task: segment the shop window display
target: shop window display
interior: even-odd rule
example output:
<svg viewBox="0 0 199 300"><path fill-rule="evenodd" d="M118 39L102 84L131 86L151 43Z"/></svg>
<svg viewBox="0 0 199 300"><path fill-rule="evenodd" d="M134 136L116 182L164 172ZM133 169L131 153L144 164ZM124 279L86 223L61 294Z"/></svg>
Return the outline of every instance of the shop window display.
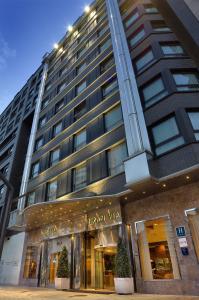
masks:
<svg viewBox="0 0 199 300"><path fill-rule="evenodd" d="M171 224L169 218L165 217L166 218L161 218L147 221L143 221L136 223L137 232L138 236L138 245L139 249L142 274L143 279L148 280L164 280L175 279L179 278L179 273L174 244Z"/></svg>

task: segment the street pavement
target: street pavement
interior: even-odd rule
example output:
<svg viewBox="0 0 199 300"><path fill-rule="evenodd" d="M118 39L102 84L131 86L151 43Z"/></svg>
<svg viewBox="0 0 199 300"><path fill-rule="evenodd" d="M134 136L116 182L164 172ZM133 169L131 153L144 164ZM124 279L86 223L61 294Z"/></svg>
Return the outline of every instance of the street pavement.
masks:
<svg viewBox="0 0 199 300"><path fill-rule="evenodd" d="M107 294L96 294L90 293L76 292L58 291L54 289L29 288L0 287L0 300L16 300L14 299L21 300L28 299L47 300L45 299L54 300L111 300L167 300L199 300L199 296L181 296L147 295L141 294L129 295L123 296L125 295Z"/></svg>

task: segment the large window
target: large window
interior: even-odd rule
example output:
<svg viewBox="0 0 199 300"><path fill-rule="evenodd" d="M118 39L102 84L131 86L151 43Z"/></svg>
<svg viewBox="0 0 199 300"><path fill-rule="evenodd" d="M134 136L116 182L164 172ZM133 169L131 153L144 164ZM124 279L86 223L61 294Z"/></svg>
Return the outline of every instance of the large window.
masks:
<svg viewBox="0 0 199 300"><path fill-rule="evenodd" d="M60 148L58 148L50 152L50 158L49 165L52 166L58 163L60 159Z"/></svg>
<svg viewBox="0 0 199 300"><path fill-rule="evenodd" d="M109 39L106 41L101 45L100 46L100 52L103 52L104 51L112 45L111 39Z"/></svg>
<svg viewBox="0 0 199 300"><path fill-rule="evenodd" d="M78 167L73 170L73 190L77 190L82 188L86 186L87 184L87 175L86 164L82 164L82 165Z"/></svg>
<svg viewBox="0 0 199 300"><path fill-rule="evenodd" d="M27 202L26 206L29 206L34 204L35 202L35 194L36 196L35 192L31 192L28 196L27 198Z"/></svg>
<svg viewBox="0 0 199 300"><path fill-rule="evenodd" d="M151 63L153 61L154 57L153 53L151 49L147 49L144 53L137 58L136 57L135 62L136 70L138 71L140 70Z"/></svg>
<svg viewBox="0 0 199 300"><path fill-rule="evenodd" d="M47 188L46 201L51 201L56 200L57 194L57 180L50 182L47 184Z"/></svg>
<svg viewBox="0 0 199 300"><path fill-rule="evenodd" d="M116 146L112 148L113 149L108 150L108 165L109 175L115 175L120 173L124 171L124 165L123 161L127 158L127 150L126 145L127 144L123 143Z"/></svg>
<svg viewBox="0 0 199 300"><path fill-rule="evenodd" d="M144 4L145 12L149 14L158 13L158 9L152 5L150 4L146 4L145 6Z"/></svg>
<svg viewBox="0 0 199 300"><path fill-rule="evenodd" d="M160 123L152 128L152 133L155 146L155 151L156 155L160 155L179 146L184 144L184 139L180 134L175 118L176 117L172 117Z"/></svg>
<svg viewBox="0 0 199 300"><path fill-rule="evenodd" d="M169 32L171 31L169 27L168 27L164 21L153 21L151 22L153 30L156 32Z"/></svg>
<svg viewBox="0 0 199 300"><path fill-rule="evenodd" d="M30 173L31 176L29 177L33 178L37 176L39 174L40 164L41 163L37 162L33 164L31 168L31 175Z"/></svg>
<svg viewBox="0 0 199 300"><path fill-rule="evenodd" d="M174 244L174 238L170 221L168 217L162 217L157 219L146 221L141 221L136 223L136 229L138 237L138 242L140 261L142 273L143 280L161 280L178 279L180 278L178 266Z"/></svg>
<svg viewBox="0 0 199 300"><path fill-rule="evenodd" d="M55 113L58 113L64 106L64 99L61 99L55 106Z"/></svg>
<svg viewBox="0 0 199 300"><path fill-rule="evenodd" d="M76 95L78 95L82 92L83 92L84 89L86 89L87 85L86 81L81 82L77 87L76 85Z"/></svg>
<svg viewBox="0 0 199 300"><path fill-rule="evenodd" d="M103 98L105 98L110 95L118 89L118 85L117 78L112 78L111 80L102 87L102 94Z"/></svg>
<svg viewBox="0 0 199 300"><path fill-rule="evenodd" d="M110 57L101 63L100 68L101 74L105 72L112 66L113 66L114 62L114 57L112 56Z"/></svg>
<svg viewBox="0 0 199 300"><path fill-rule="evenodd" d="M87 66L86 62L84 62L78 66L76 70L77 75L79 75L86 67Z"/></svg>
<svg viewBox="0 0 199 300"><path fill-rule="evenodd" d="M161 49L164 55L167 56L171 57L172 56L181 56L185 54L185 53L182 47L181 46L181 45L174 43L176 44L172 43L163 43L165 44L161 44Z"/></svg>
<svg viewBox="0 0 199 300"><path fill-rule="evenodd" d="M86 145L86 129L85 129L83 130L82 130L76 134L74 136L74 151L78 151L79 150Z"/></svg>
<svg viewBox="0 0 199 300"><path fill-rule="evenodd" d="M161 77L157 78L148 84L143 88L142 87L142 92L144 100L144 103L146 108L154 104L159 101L168 94L168 92L165 87L163 81Z"/></svg>
<svg viewBox="0 0 199 300"><path fill-rule="evenodd" d="M199 89L199 78L198 73L194 72L174 72L173 75L177 88L178 91L198 91Z"/></svg>
<svg viewBox="0 0 199 300"><path fill-rule="evenodd" d="M119 105L115 107L109 111L104 115L105 121L105 127L106 131L108 131L122 123L123 120L121 106Z"/></svg>
<svg viewBox="0 0 199 300"><path fill-rule="evenodd" d="M44 116L39 119L39 123L38 127L41 128L46 124L47 120L46 116Z"/></svg>
<svg viewBox="0 0 199 300"><path fill-rule="evenodd" d="M43 146L43 137L41 137L37 139L35 143L35 151L36 151Z"/></svg>
<svg viewBox="0 0 199 300"><path fill-rule="evenodd" d="M195 137L198 142L199 140L199 112L189 112L188 114L192 124L194 132Z"/></svg>
<svg viewBox="0 0 199 300"><path fill-rule="evenodd" d="M57 124L53 126L53 137L57 136L62 130L62 122L61 122L57 123Z"/></svg>
<svg viewBox="0 0 199 300"><path fill-rule="evenodd" d="M145 35L145 31L143 27L142 27L138 29L130 39L130 46L132 47L136 45Z"/></svg>
<svg viewBox="0 0 199 300"><path fill-rule="evenodd" d="M75 121L82 117L86 112L87 110L86 105L86 101L81 102L76 108L75 106L74 113L74 119Z"/></svg>
<svg viewBox="0 0 199 300"><path fill-rule="evenodd" d="M127 28L133 24L139 17L139 14L137 10L135 10L132 14L125 22L125 27Z"/></svg>

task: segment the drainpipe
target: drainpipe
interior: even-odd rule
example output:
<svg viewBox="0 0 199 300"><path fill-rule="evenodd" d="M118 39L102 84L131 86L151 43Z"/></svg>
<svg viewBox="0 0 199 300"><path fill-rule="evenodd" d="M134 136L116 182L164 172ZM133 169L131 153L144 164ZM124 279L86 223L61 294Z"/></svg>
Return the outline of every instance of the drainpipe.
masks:
<svg viewBox="0 0 199 300"><path fill-rule="evenodd" d="M0 180L2 180L7 187L7 190L3 208L1 221L0 224L0 261L1 259L3 249L4 241L6 233L7 224L8 224L9 215L11 208L12 201L13 197L14 189L10 182L6 179L4 175L0 172Z"/></svg>
<svg viewBox="0 0 199 300"><path fill-rule="evenodd" d="M121 101L127 145L129 157L124 163L127 186L133 184L138 181L148 180L151 177L149 171L148 160L151 156L151 148L144 116L133 67L125 33L119 8L118 1L114 0L106 0L107 9L112 41L116 67Z"/></svg>
<svg viewBox="0 0 199 300"><path fill-rule="evenodd" d="M30 174L31 162L34 149L34 146L37 129L39 118L41 108L41 104L44 91L45 83L47 75L48 65L47 59L45 59L44 64L42 77L36 105L33 120L30 136L29 141L26 157L25 162L24 168L21 185L19 196L23 196L25 194L26 194L28 182ZM18 208L20 211L24 209L26 197L25 196L20 198L18 202Z"/></svg>

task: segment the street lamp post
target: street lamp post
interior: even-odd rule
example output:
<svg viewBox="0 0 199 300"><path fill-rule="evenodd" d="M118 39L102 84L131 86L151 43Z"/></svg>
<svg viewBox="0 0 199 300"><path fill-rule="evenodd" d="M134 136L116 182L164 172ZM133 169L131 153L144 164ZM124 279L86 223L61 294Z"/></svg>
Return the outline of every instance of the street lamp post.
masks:
<svg viewBox="0 0 199 300"><path fill-rule="evenodd" d="M6 234L6 230L8 222L9 215L11 207L14 190L14 189L11 183L6 179L4 175L0 172L0 180L2 180L7 187L7 190L5 199L3 209L1 216L2 216L0 220L0 259L1 259L3 248L5 236Z"/></svg>

